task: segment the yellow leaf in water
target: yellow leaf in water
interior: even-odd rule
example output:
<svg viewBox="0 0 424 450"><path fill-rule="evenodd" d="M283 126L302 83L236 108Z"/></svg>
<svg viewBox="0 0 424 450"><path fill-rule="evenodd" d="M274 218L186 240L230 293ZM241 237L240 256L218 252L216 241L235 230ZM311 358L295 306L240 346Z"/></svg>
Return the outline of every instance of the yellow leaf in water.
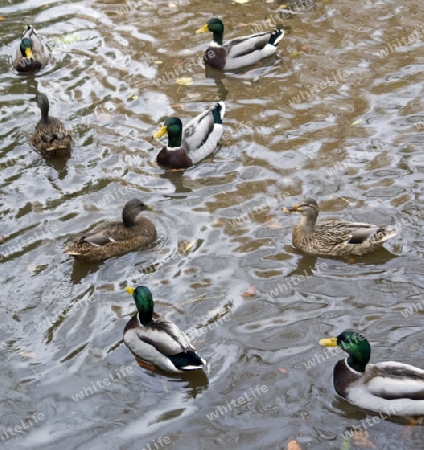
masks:
<svg viewBox="0 0 424 450"><path fill-rule="evenodd" d="M236 3L241 4L245 4L249 2L251 0L234 0L235 2Z"/></svg>
<svg viewBox="0 0 424 450"><path fill-rule="evenodd" d="M189 86L193 84L193 79L190 77L181 77L176 79L176 83L183 86Z"/></svg>
<svg viewBox="0 0 424 450"><path fill-rule="evenodd" d="M301 448L297 441L293 440L289 442L287 446L287 450L301 450Z"/></svg>
<svg viewBox="0 0 424 450"><path fill-rule="evenodd" d="M184 252L188 252L193 246L196 242L197 241L193 241L187 244L186 245L183 250Z"/></svg>
<svg viewBox="0 0 424 450"><path fill-rule="evenodd" d="M155 60L154 63L154 64L159 65L163 64L163 61L159 60Z"/></svg>
<svg viewBox="0 0 424 450"><path fill-rule="evenodd" d="M132 95L131 98L133 100L137 99L139 97L136 95Z"/></svg>
<svg viewBox="0 0 424 450"><path fill-rule="evenodd" d="M35 358L36 356L36 354L32 352L28 352L23 351L19 352L19 355L23 357L30 358Z"/></svg>
<svg viewBox="0 0 424 450"><path fill-rule="evenodd" d="M300 55L300 52L296 51L292 51L294 52L290 52L288 56L294 58L292 57L296 57Z"/></svg>
<svg viewBox="0 0 424 450"><path fill-rule="evenodd" d="M353 122L352 122L351 126L355 126L362 122L362 119L358 119L356 120Z"/></svg>
<svg viewBox="0 0 424 450"><path fill-rule="evenodd" d="M413 344L410 349L410 352L413 352L419 349L420 345L420 344L421 343L417 342Z"/></svg>

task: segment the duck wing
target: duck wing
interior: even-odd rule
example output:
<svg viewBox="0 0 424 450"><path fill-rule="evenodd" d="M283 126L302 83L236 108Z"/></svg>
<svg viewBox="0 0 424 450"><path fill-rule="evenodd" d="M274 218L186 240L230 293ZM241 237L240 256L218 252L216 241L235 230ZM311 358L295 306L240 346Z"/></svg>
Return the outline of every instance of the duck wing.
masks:
<svg viewBox="0 0 424 450"><path fill-rule="evenodd" d="M371 394L386 400L404 399L419 400L424 400L424 370L418 368L411 365L400 363L393 361L389 361L376 364L368 364L364 380L364 384Z"/></svg>
<svg viewBox="0 0 424 450"><path fill-rule="evenodd" d="M264 33L259 33L248 36L241 37L233 40L223 45L225 49L227 54L227 59L230 58L234 59L242 57L259 50L262 50L269 42L271 36L271 32L262 32Z"/></svg>
<svg viewBox="0 0 424 450"><path fill-rule="evenodd" d="M157 318L150 324L138 327L137 330L137 335L140 340L152 346L159 352L167 356L178 354L182 352L193 351L194 349L185 333L181 331L177 325L167 319L156 316Z"/></svg>

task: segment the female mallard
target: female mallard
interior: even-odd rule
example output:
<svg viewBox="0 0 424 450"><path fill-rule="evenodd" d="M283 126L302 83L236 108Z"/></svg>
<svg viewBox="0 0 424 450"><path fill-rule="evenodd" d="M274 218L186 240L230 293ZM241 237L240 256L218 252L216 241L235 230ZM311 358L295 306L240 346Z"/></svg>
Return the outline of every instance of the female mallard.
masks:
<svg viewBox="0 0 424 450"><path fill-rule="evenodd" d="M41 118L37 125L33 136L32 145L39 151L46 156L68 155L71 150L72 137L61 122L56 118L49 116L49 101L46 95L42 93L37 93L35 99L34 99L41 111Z"/></svg>
<svg viewBox="0 0 424 450"><path fill-rule="evenodd" d="M284 212L300 212L302 215L300 222L293 230L292 237L292 242L295 247L306 253L314 255L329 256L362 255L373 251L382 245L382 243L397 234L397 230L389 229L375 225L363 223L346 222L335 220L328 220L315 224L319 213L319 209L316 200L308 198L292 207L283 209Z"/></svg>
<svg viewBox="0 0 424 450"><path fill-rule="evenodd" d="M217 18L211 18L205 25L196 31L196 33L201 33L209 31L213 33L213 39L208 48L204 53L203 58L206 64L218 70L234 70L246 67L254 64L265 58L274 54L279 43L284 36L284 30L276 28L271 32L262 32L232 40L223 45L222 40L223 38L224 26L221 20Z"/></svg>
<svg viewBox="0 0 424 450"><path fill-rule="evenodd" d="M42 43L35 30L31 25L27 25L27 28L21 37L21 41L19 46L16 50L15 57L13 61L13 67L19 72L30 72L38 70L48 64L50 55L45 45Z"/></svg>
<svg viewBox="0 0 424 450"><path fill-rule="evenodd" d="M110 222L99 227L92 232L83 235L79 237L70 245L63 252L72 256L77 260L81 260L91 262L100 261L110 257L119 256L145 247L156 239L156 229L151 221L143 217L136 217L139 213L147 209L152 209L150 206L146 205L139 199L132 199L126 203L123 210L122 221Z"/></svg>
<svg viewBox="0 0 424 450"><path fill-rule="evenodd" d="M154 307L151 291L146 286L139 286L135 288L131 287L126 287L126 291L133 296L138 312L130 320L127 324L124 330L124 341L131 352L145 363L169 372L180 373L203 368L202 367L207 363L195 353L194 349L185 333L178 328L179 327L169 320L161 317L153 311Z"/></svg>
<svg viewBox="0 0 424 450"><path fill-rule="evenodd" d="M187 168L197 163L209 155L214 151L222 136L223 131L222 120L225 114L225 104L222 102L218 102L211 108L205 111L193 119L183 127L180 119L175 117L171 117L166 120L163 126L152 136L157 139L168 133L168 145L161 150L157 156L156 160L159 165L167 168L176 169Z"/></svg>
<svg viewBox="0 0 424 450"><path fill-rule="evenodd" d="M404 416L424 415L424 370L415 367L410 365L392 361L383 362L376 364L369 364L371 348L364 335L354 330L346 330L338 336L333 338L319 340L320 345L328 347L339 347L350 355L346 359L338 361L333 372L333 382L335 390L338 394L359 407L377 412L385 412L389 415Z"/></svg>

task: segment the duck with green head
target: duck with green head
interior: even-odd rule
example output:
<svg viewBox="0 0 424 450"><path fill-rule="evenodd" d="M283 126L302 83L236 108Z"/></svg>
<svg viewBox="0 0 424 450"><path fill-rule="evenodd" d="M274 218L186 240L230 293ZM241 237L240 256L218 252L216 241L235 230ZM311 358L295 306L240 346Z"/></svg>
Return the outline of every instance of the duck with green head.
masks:
<svg viewBox="0 0 424 450"><path fill-rule="evenodd" d="M32 141L32 145L42 154L45 156L69 156L71 152L72 142L72 136L61 121L56 118L49 115L49 101L46 95L40 92L38 92L33 100L36 101L37 105L40 109L41 113L41 118L36 126Z"/></svg>
<svg viewBox="0 0 424 450"><path fill-rule="evenodd" d="M151 291L145 286L139 286L135 288L128 286L125 290L134 297L135 304L138 312L133 316L127 324L124 330L124 342L133 354L143 362L168 372L175 373L181 373L203 368L206 363L200 356L198 356L185 333L179 329L179 327L168 319L162 318L154 312L154 304Z"/></svg>
<svg viewBox="0 0 424 450"><path fill-rule="evenodd" d="M371 346L363 334L355 330L346 330L336 337L319 340L320 345L328 347L339 347L349 355L346 359L338 361L333 372L333 382L336 392L353 404L362 408L395 416L415 416L424 414L424 370L410 365L392 361L388 361L375 364L369 364L371 352Z"/></svg>
<svg viewBox="0 0 424 450"><path fill-rule="evenodd" d="M238 38L223 44L224 25L220 19L214 17L209 19L207 23L196 31L196 33L213 32L213 39L208 48L204 53L203 58L206 64L216 69L225 71L241 69L255 64L261 60L276 53L277 47L279 43L284 36L284 30L277 28L269 32L264 32Z"/></svg>
<svg viewBox="0 0 424 450"><path fill-rule="evenodd" d="M14 59L13 60L13 67L19 72L25 73L26 72L32 72L42 68L48 64L50 55L49 52L38 36L35 29L30 25L28 25L21 37L20 45L16 50Z"/></svg>
<svg viewBox="0 0 424 450"><path fill-rule="evenodd" d="M157 163L165 168L174 169L185 169L199 162L211 154L216 148L223 134L223 129L222 120L225 114L225 104L222 102L217 102L214 106L203 112L189 122L183 127L181 120L176 117L170 117L166 119L163 126L152 136L156 139L168 134L168 145L161 150L156 158Z"/></svg>
<svg viewBox="0 0 424 450"><path fill-rule="evenodd" d="M77 260L92 262L101 261L110 257L120 256L133 251L144 249L156 239L156 229L153 223L145 217L137 217L140 212L153 209L150 205L146 205L142 200L134 198L128 201L123 208L122 217L122 221L107 222L89 233L85 233L77 238L73 243L66 248L63 252L72 256Z"/></svg>

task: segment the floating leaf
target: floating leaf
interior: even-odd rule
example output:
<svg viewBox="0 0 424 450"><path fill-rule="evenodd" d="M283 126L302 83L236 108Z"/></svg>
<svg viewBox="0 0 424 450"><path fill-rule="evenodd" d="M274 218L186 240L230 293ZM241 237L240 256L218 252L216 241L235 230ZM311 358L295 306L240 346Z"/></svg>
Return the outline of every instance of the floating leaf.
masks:
<svg viewBox="0 0 424 450"><path fill-rule="evenodd" d="M159 65L163 64L163 61L159 60L155 60L154 63L154 64Z"/></svg>
<svg viewBox="0 0 424 450"><path fill-rule="evenodd" d="M255 295L256 293L256 287L254 286L252 286L247 289L241 294L244 297L250 297Z"/></svg>
<svg viewBox="0 0 424 450"><path fill-rule="evenodd" d="M296 440L293 440L289 442L287 446L287 450L301 450L301 448L299 444L298 444Z"/></svg>
<svg viewBox="0 0 424 450"><path fill-rule="evenodd" d="M21 351L19 353L20 356L28 358L35 358L36 356L37 355L33 352L29 352Z"/></svg>
<svg viewBox="0 0 424 450"><path fill-rule="evenodd" d="M345 439L342 443L341 448L341 450L349 450L350 448L350 441L349 439Z"/></svg>
<svg viewBox="0 0 424 450"><path fill-rule="evenodd" d="M413 352L419 349L420 345L420 343L419 342L415 342L410 348L410 352Z"/></svg>
<svg viewBox="0 0 424 450"><path fill-rule="evenodd" d="M245 4L249 2L251 0L234 0L235 2L236 3L241 4Z"/></svg>
<svg viewBox="0 0 424 450"><path fill-rule="evenodd" d="M282 227L278 219L274 217L269 219L265 222L265 225L267 228L272 230L281 229Z"/></svg>
<svg viewBox="0 0 424 450"><path fill-rule="evenodd" d="M181 77L176 79L176 83L183 86L189 86L193 84L193 79L190 77Z"/></svg>
<svg viewBox="0 0 424 450"><path fill-rule="evenodd" d="M362 119L358 119L356 120L350 124L352 125L350 126L355 126L362 122Z"/></svg>
<svg viewBox="0 0 424 450"><path fill-rule="evenodd" d="M363 447L376 448L377 448L374 443L370 440L368 431L356 430L355 430L353 434L353 440L355 445Z"/></svg>

